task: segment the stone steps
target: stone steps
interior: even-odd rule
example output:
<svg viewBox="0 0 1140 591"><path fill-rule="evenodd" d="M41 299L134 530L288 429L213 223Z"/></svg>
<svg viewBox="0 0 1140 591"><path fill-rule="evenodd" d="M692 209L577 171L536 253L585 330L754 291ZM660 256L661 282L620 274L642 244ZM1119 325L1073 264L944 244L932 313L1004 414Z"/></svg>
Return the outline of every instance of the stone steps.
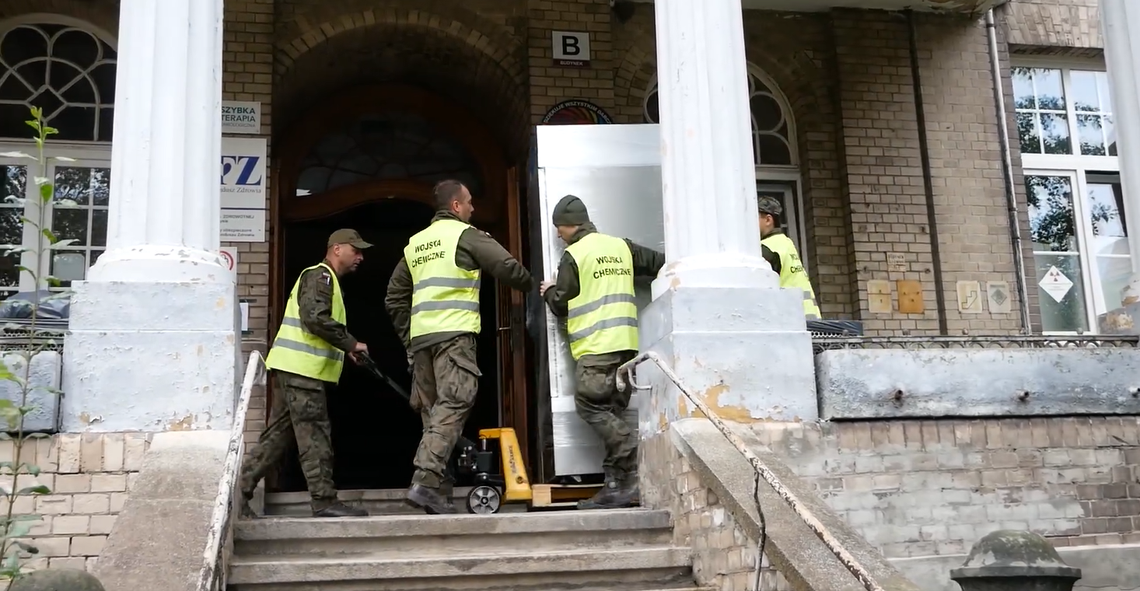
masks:
<svg viewBox="0 0 1140 591"><path fill-rule="evenodd" d="M228 591L472 591L482 589L522 591L612 591L693 590L690 549L673 544L672 525L669 512L634 509L610 511L572 511L486 515L431 516L410 514L331 519L276 517L237 523L228 583Z"/></svg>
<svg viewBox="0 0 1140 591"><path fill-rule="evenodd" d="M338 492L338 498L348 504L364 508L372 515L423 515L423 511L404 504L405 489L385 489L383 490L346 490ZM290 516L307 517L311 516L310 496L308 492L291 492L287 493L270 493L265 495L265 515L276 516ZM465 511L466 496L470 490L469 486L456 488L453 496L456 506ZM503 505L501 512L506 513L526 512L526 506L521 504Z"/></svg>

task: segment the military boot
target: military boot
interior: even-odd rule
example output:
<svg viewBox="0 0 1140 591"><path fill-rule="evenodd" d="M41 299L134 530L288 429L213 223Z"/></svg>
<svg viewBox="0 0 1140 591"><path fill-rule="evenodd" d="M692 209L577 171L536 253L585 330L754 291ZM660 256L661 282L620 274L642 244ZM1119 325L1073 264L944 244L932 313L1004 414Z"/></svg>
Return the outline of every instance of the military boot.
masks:
<svg viewBox="0 0 1140 591"><path fill-rule="evenodd" d="M636 474L631 475L623 475L612 472L607 472L604 485L592 498L578 503L578 509L586 510L601 509L613 509L635 506L639 493Z"/></svg>
<svg viewBox="0 0 1140 591"><path fill-rule="evenodd" d="M450 471L444 473L445 474L443 482L442 482L439 490L441 495L444 499L446 504L454 508L454 503L453 499L455 479L451 476ZM425 507L425 512L428 514L437 514L434 510L429 507Z"/></svg>
<svg viewBox="0 0 1140 591"><path fill-rule="evenodd" d="M239 506L239 519L259 519L260 517L251 507L249 498L243 496Z"/></svg>
<svg viewBox="0 0 1140 591"><path fill-rule="evenodd" d="M458 511L450 500L442 494L442 490L438 488L432 488L419 484L413 484L407 491L405 499L406 503L416 508L421 508L430 514L456 514Z"/></svg>
<svg viewBox="0 0 1140 591"><path fill-rule="evenodd" d="M313 513L314 517L326 518L343 517L361 517L368 516L368 512L362 508L349 506L343 502L337 501L320 509L314 508Z"/></svg>

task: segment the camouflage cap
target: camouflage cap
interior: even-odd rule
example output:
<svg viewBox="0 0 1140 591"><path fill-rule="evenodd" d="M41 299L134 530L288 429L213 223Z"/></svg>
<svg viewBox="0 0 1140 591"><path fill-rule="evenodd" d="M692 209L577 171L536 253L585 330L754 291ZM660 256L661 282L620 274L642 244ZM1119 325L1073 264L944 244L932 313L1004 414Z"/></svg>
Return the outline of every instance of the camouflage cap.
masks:
<svg viewBox="0 0 1140 591"><path fill-rule="evenodd" d="M328 248L340 244L348 244L359 249L366 249L373 245L363 240L357 231L350 229L340 229L331 234L328 241Z"/></svg>
<svg viewBox="0 0 1140 591"><path fill-rule="evenodd" d="M762 214L767 214L775 216L778 216L782 214L782 206L777 198L766 195L759 196L757 201L758 205L758 211Z"/></svg>

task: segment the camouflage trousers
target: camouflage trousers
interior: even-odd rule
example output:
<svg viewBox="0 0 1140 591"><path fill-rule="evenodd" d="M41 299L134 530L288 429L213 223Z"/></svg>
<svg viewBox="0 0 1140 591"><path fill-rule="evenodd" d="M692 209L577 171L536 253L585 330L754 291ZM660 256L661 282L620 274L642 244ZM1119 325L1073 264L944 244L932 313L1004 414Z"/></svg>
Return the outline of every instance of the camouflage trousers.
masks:
<svg viewBox="0 0 1140 591"><path fill-rule="evenodd" d="M465 334L439 344L429 346L414 353L413 360L413 385L410 402L412 409L420 413L423 425L423 434L413 462L416 469L411 482L431 488L441 488L448 460L474 405L481 373L477 366L475 334Z"/></svg>
<svg viewBox="0 0 1140 591"><path fill-rule="evenodd" d="M312 498L312 510L319 511L336 502L337 494L333 478L333 454L325 385L321 381L291 373L274 370L275 388L269 422L260 436L258 443L243 466L240 483L242 494L249 499L260 480L283 459L295 440L299 454L300 464Z"/></svg>
<svg viewBox="0 0 1140 591"><path fill-rule="evenodd" d="M637 472L638 434L623 416L629 404L632 388L628 388L623 392L618 390L616 382L617 369L635 356L635 352L629 351L595 355L585 355L578 360L576 366L576 389L575 403L578 416L593 428L605 445L606 454L603 464L606 474L620 479Z"/></svg>

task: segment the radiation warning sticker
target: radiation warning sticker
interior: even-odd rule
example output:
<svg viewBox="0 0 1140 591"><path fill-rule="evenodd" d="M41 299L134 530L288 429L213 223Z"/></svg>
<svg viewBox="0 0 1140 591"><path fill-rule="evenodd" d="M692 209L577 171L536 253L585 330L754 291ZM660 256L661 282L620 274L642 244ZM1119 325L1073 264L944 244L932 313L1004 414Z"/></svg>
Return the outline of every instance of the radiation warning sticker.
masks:
<svg viewBox="0 0 1140 591"><path fill-rule="evenodd" d="M1074 283L1062 272L1055 266L1051 266L1039 283L1040 288L1058 303L1060 303L1073 287Z"/></svg>

